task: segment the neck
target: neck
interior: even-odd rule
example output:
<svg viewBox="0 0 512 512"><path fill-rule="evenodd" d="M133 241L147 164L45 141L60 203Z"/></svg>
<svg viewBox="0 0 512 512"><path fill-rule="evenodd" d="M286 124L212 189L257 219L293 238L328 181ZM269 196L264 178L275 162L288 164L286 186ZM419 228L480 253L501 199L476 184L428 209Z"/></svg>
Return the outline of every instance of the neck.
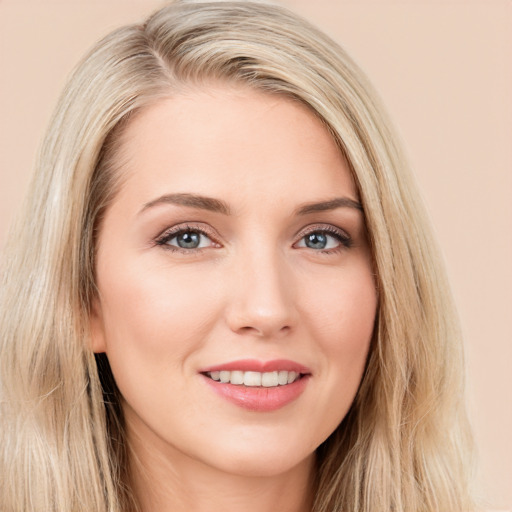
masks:
<svg viewBox="0 0 512 512"><path fill-rule="evenodd" d="M313 491L314 455L284 473L273 475L251 475L231 473L214 468L191 458L177 450L161 450L152 444L142 443L136 434L132 432L128 435L130 450L130 484L142 512L210 512L215 509L225 512L269 512L277 510L281 512L311 512Z"/></svg>

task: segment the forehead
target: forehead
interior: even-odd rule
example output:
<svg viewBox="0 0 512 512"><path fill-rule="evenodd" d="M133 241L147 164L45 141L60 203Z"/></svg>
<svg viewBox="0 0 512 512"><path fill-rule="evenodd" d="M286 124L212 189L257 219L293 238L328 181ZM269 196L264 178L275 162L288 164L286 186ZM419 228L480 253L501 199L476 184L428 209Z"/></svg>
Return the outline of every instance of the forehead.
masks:
<svg viewBox="0 0 512 512"><path fill-rule="evenodd" d="M123 189L139 197L139 201L145 202L162 193L195 193L242 201L253 198L263 201L278 197L311 196L300 200L317 199L342 193L356 199L357 192L346 161L330 134L321 121L305 106L299 102L280 95L266 93L245 87L218 86L190 89L175 96L160 100L140 112L127 125L120 143L121 172L125 174Z"/></svg>

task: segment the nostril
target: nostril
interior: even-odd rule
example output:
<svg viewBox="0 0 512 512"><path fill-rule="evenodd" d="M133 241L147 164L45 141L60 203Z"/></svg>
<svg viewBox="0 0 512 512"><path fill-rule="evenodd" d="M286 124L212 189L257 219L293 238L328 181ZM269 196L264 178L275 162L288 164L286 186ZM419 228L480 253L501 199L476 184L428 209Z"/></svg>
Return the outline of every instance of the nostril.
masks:
<svg viewBox="0 0 512 512"><path fill-rule="evenodd" d="M267 336L269 337L276 336L281 336L287 334L291 329L291 327L287 325L283 326L283 327L275 329L270 326L252 327L254 326L244 326L237 329L238 334L251 334L263 337Z"/></svg>

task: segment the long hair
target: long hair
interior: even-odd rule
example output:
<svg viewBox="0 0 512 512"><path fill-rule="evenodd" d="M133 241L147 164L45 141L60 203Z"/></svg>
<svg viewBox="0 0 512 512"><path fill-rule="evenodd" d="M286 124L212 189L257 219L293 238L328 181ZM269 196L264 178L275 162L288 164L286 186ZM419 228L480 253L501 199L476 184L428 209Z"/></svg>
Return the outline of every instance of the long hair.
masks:
<svg viewBox="0 0 512 512"><path fill-rule="evenodd" d="M258 90L283 95L305 104L325 125L348 161L362 201L372 253L379 297L378 315L365 373L353 405L339 427L318 449L314 512L373 512L472 511L468 470L471 465L472 441L465 412L462 344L443 265L407 163L372 86L344 50L310 24L281 7L249 2L175 2L154 13L146 22L117 29L97 44L77 67L59 101L42 146L27 201L6 245L3 265L0 318L1 437L0 442L0 501L5 511L39 510L56 511L120 512L133 509L126 470L128 456L118 392L105 355L95 356L90 349L89 312L96 293L94 268L96 235L104 213L122 183L118 149L124 127L137 112L165 97L171 97L187 84L207 86L213 81L244 84Z"/></svg>

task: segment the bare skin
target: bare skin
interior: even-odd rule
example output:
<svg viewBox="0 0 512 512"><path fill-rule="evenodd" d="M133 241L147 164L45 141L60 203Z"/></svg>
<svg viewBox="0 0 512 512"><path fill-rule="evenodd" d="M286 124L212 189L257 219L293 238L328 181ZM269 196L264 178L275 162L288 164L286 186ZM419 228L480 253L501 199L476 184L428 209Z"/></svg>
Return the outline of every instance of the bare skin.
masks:
<svg viewBox="0 0 512 512"><path fill-rule="evenodd" d="M214 85L206 90L192 89L149 107L130 122L122 142L123 185L106 214L99 238L97 269L99 295L92 318L93 350L106 353L121 394L132 453L131 472L134 491L144 512L268 511L307 512L311 509L315 449L337 428L353 401L363 373L374 325L377 299L363 214L348 166L326 129L306 108L288 99L243 88ZM285 383L234 383L235 373L245 378L275 378L269 366ZM235 363L245 368L225 370L227 384L211 368L224 368ZM261 371L246 371L252 364L261 365Z"/></svg>
<svg viewBox="0 0 512 512"><path fill-rule="evenodd" d="M310 457L285 474L267 477L257 477L226 473L222 474L180 454L174 453L172 459L162 456L162 452L154 449L154 445L147 445L132 432L131 447L137 455L137 462L133 462L132 485L141 507L142 511L203 512L215 510L234 512L242 510L252 512L279 510L285 512L310 512L312 508L312 480L314 460Z"/></svg>

